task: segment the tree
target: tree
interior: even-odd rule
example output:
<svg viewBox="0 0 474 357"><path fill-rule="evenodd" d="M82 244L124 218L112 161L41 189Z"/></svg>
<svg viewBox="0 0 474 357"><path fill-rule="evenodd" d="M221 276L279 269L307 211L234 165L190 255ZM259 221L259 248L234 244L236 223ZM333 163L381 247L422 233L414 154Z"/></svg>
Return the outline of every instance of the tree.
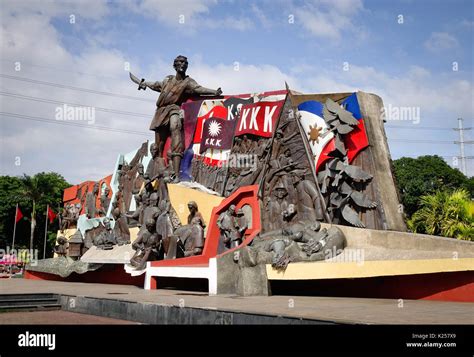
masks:
<svg viewBox="0 0 474 357"><path fill-rule="evenodd" d="M394 161L394 172L398 187L400 191L401 199L406 214L409 217L420 208L420 196L433 194L439 190L446 190L450 191L461 188L465 188L472 198L474 194L474 182L472 177L468 178L458 170L450 167L440 156L423 156L416 158L409 158L403 157Z"/></svg>
<svg viewBox="0 0 474 357"><path fill-rule="evenodd" d="M413 214L408 223L409 228L416 232L424 233L467 240L474 240L474 220L473 216L474 206L466 189L459 189L452 192L446 191L438 191L434 194L430 195L425 195L421 197L421 208Z"/></svg>
<svg viewBox="0 0 474 357"><path fill-rule="evenodd" d="M27 246L28 242L27 236L29 236L29 244L30 248L34 248L35 242L42 242L44 237L45 212L47 203L56 211L62 203L62 198L64 189L70 186L61 175L53 172L49 173L42 172L32 176L25 175L21 177L0 176L0 240L5 241L1 243L9 246L13 232L13 227L16 203L18 203L23 213L27 216L32 217L29 232L26 231L26 225L19 222L17 226L17 237L18 247ZM53 230L58 228L55 221L50 228Z"/></svg>

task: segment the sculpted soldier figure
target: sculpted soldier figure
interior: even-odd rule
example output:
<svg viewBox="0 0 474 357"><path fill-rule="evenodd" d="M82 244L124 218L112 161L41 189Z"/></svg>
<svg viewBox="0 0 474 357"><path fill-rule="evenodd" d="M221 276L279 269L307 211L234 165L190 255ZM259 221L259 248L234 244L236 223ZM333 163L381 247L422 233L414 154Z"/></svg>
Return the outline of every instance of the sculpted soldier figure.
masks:
<svg viewBox="0 0 474 357"><path fill-rule="evenodd" d="M269 230L273 230L283 226L284 224L282 212L288 208L288 203L287 198L288 194L287 190L285 186L280 179L274 188L272 193L274 197L267 199L269 200L266 212L265 211L268 228Z"/></svg>
<svg viewBox="0 0 474 357"><path fill-rule="evenodd" d="M293 184L296 190L298 202L298 211L300 220L317 221L315 220L323 221L324 219L322 207L316 186L312 181L306 179L301 177L301 176L297 174L293 176Z"/></svg>
<svg viewBox="0 0 474 357"><path fill-rule="evenodd" d="M183 156L184 148L184 141L182 131L182 124L183 116L179 108L189 97L199 95L213 95L218 96L222 94L220 87L216 90L206 88L201 86L193 79L185 74L188 67L187 57L181 55L175 58L173 66L176 71L176 75L169 75L163 81L147 82L143 79L141 81L136 77L130 73L130 78L139 85L138 89L146 89L147 87L155 91L161 92L156 104L157 108L149 129L155 131L155 143L157 144L159 156L163 156L164 146L167 138L171 135L171 158L176 181L178 181L180 163Z"/></svg>

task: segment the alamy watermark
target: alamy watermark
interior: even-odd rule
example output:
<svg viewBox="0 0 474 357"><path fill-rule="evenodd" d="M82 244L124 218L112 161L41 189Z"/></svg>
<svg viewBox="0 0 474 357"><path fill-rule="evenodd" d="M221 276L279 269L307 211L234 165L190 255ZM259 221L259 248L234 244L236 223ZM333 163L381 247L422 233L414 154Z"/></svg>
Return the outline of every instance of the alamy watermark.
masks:
<svg viewBox="0 0 474 357"><path fill-rule="evenodd" d="M56 107L55 112L55 119L61 121L85 121L89 124L95 124L95 107L77 106L72 106L65 104L61 106Z"/></svg>
<svg viewBox="0 0 474 357"><path fill-rule="evenodd" d="M411 121L415 124L420 124L420 107L393 106L390 104L387 106L381 108L381 119L385 121Z"/></svg>
<svg viewBox="0 0 474 357"><path fill-rule="evenodd" d="M335 246L331 249L327 249L324 251L325 257L324 261L330 263L351 262L355 262L359 266L364 265L365 258L365 254L364 249L353 249L349 248L341 249L337 249Z"/></svg>
<svg viewBox="0 0 474 357"><path fill-rule="evenodd" d="M48 333L43 334L31 333L27 330L26 332L18 335L18 347L45 347L49 350L55 350L56 342L56 334L46 334Z"/></svg>
<svg viewBox="0 0 474 357"><path fill-rule="evenodd" d="M5 249L0 249L0 264L7 264L5 265L14 264L26 264L28 263L32 266L36 266L38 263L38 249L11 249L8 245Z"/></svg>
<svg viewBox="0 0 474 357"><path fill-rule="evenodd" d="M223 168L232 168L249 169L253 171L257 170L259 158L258 155L244 154L230 154L228 159L222 162L220 166Z"/></svg>

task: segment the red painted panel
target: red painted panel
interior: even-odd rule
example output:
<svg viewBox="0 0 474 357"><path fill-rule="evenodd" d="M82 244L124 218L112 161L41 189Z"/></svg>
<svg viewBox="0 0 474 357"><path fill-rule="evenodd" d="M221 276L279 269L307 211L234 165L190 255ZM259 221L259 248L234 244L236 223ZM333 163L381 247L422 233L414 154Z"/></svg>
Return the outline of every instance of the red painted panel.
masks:
<svg viewBox="0 0 474 357"><path fill-rule="evenodd" d="M377 277L350 279L332 279L288 281L271 281L272 293L283 295L292 294L310 296L355 297L368 298L405 299L468 302L474 302L474 271L455 272Z"/></svg>
<svg viewBox="0 0 474 357"><path fill-rule="evenodd" d="M95 271L90 271L83 274L72 273L69 277L63 278L54 274L50 274L42 272L31 271L25 270L24 279L39 280L62 281L69 282L98 283L107 284L132 285L143 287L144 283L145 274L133 277L125 272L123 264L107 264Z"/></svg>
<svg viewBox="0 0 474 357"><path fill-rule="evenodd" d="M252 208L252 222L253 226L245 232L245 237L243 243L238 247L229 250L219 255L222 256L250 243L256 235L260 232L261 226L259 201L257 196L258 190L258 185L253 185L240 188L230 196L222 201L220 205L216 206L212 211L202 256L197 256L187 257L170 260L152 261L150 265L154 267L163 266L178 266L201 265L203 264L208 265L209 259L217 256L217 252L219 241L220 232L217 226L217 220L220 214L228 209L230 205L234 204L237 209L241 208L245 205L250 205Z"/></svg>

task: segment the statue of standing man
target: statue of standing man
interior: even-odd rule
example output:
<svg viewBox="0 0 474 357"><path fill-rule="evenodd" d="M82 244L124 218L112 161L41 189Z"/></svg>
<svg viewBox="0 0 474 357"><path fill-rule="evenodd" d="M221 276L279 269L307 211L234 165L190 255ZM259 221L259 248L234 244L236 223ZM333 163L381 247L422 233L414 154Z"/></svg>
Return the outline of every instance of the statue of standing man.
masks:
<svg viewBox="0 0 474 357"><path fill-rule="evenodd" d="M148 82L143 79L141 81L136 77L130 73L130 78L139 85L138 89L144 89L149 88L160 93L159 97L156 104L157 108L149 129L155 131L155 143L158 148L158 154L162 158L165 143L168 137L171 136L171 145L170 145L172 165L176 181L179 181L179 169L184 150L184 139L182 131L183 119L181 112L180 107L190 96L205 95L209 95L218 96L222 94L221 87L216 90L206 88L201 86L193 79L185 74L188 67L187 57L181 55L175 58L173 67L176 71L176 75L169 75L162 81Z"/></svg>

